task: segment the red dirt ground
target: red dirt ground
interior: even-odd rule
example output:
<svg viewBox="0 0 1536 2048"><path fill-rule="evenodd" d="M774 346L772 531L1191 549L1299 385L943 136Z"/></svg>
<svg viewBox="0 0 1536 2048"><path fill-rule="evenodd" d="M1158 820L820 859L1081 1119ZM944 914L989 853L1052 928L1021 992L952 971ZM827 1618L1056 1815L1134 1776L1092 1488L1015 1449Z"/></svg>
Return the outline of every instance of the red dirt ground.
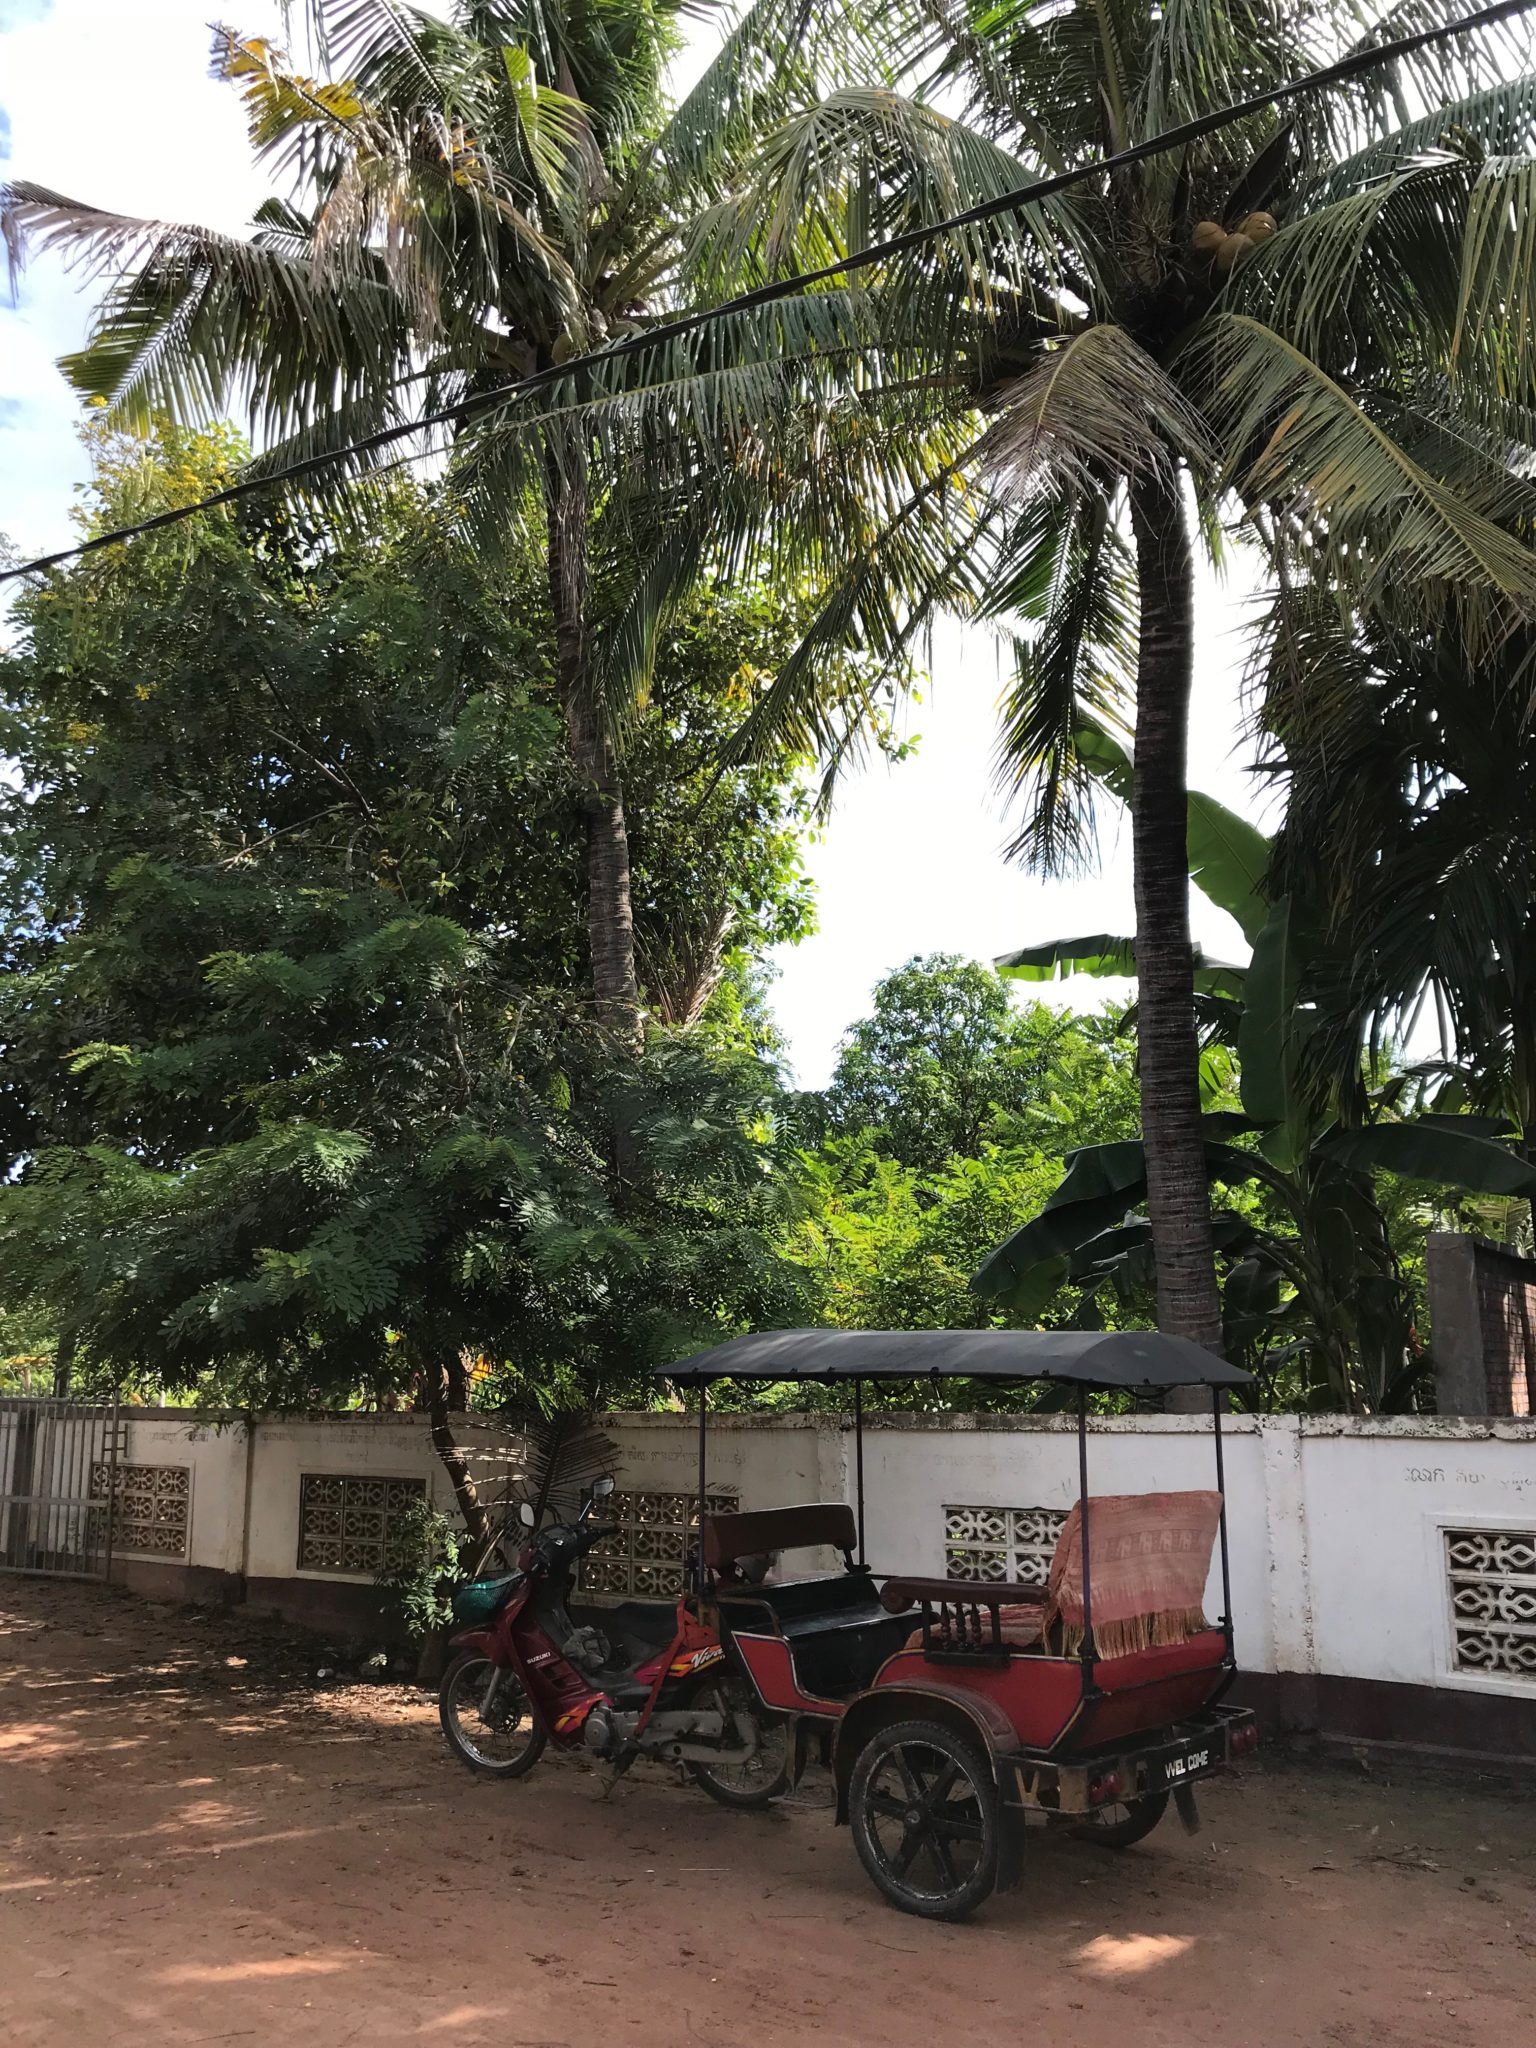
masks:
<svg viewBox="0 0 1536 2048"><path fill-rule="evenodd" d="M317 1684L315 1645L248 1617L165 1611L102 1588L0 1578L0 2041L10 2048L71 2043L278 2044L283 2048L438 2042L516 2048L801 2048L826 2040L919 2048L1035 2042L1066 2048L1426 2048L1459 2038L1485 2048L1527 2048L1536 2037L1536 1813L1529 1777L1512 1785L1413 1764L1268 1762L1205 1793L1206 1832L1191 1840L1172 1823L1119 1858L1053 1837L1036 1848L1021 1886L961 1929L927 1925L884 1907L816 1796L763 1816L728 1814L663 1772L637 1769L608 1801L583 1765L547 1762L518 1786L476 1782L445 1753L431 1702L404 1688Z"/></svg>

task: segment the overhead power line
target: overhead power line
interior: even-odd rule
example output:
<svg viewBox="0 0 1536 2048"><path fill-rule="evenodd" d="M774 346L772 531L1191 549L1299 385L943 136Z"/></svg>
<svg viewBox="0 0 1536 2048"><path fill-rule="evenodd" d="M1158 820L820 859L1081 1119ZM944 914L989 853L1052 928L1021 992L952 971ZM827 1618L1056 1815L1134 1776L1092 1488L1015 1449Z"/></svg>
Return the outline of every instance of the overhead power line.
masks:
<svg viewBox="0 0 1536 2048"><path fill-rule="evenodd" d="M412 437L437 426L464 423L479 414L565 380L587 366L604 365L690 335L719 320L760 308L921 248L946 234L998 217L1091 180L1185 146L1238 121L1430 47L1522 15L1536 4L1536 0L1498 0L1466 16L1363 49L1278 87L1232 103L1090 163L1052 175L851 254L818 269L766 283L713 306L697 310L409 421L383 428L336 449L311 454L256 476L248 476L206 497L0 572L0 583L36 573L243 498Z"/></svg>

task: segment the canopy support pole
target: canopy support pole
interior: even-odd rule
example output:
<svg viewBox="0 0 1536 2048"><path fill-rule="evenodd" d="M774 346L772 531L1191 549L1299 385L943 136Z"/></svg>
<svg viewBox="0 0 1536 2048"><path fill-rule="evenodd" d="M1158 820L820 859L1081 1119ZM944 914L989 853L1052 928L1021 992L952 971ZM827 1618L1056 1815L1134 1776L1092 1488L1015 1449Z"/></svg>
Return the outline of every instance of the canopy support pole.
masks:
<svg viewBox="0 0 1536 2048"><path fill-rule="evenodd" d="M858 1545L858 1563L861 1568L866 1567L865 1526L864 1457L863 1448L863 1377L856 1374L854 1381L855 1490L856 1494L856 1518Z"/></svg>
<svg viewBox="0 0 1536 2048"><path fill-rule="evenodd" d="M1082 1662L1091 1669L1095 1656L1092 1627L1087 1440L1087 1388L1079 1384L1078 1393L1078 1438L1083 1597L1083 1635L1080 1653Z"/></svg>
<svg viewBox="0 0 1536 2048"><path fill-rule="evenodd" d="M1222 1419L1223 1391L1218 1385L1211 1388L1217 1488L1220 1497L1219 1530L1223 1609L1221 1622L1229 1658L1232 1654L1233 1638L1227 1513L1225 1495Z"/></svg>
<svg viewBox="0 0 1536 2048"><path fill-rule="evenodd" d="M707 1412L708 1382L701 1380L699 1386L697 1503L698 1533L695 1568L696 1590L701 1603L706 1590L705 1527L707 1475Z"/></svg>

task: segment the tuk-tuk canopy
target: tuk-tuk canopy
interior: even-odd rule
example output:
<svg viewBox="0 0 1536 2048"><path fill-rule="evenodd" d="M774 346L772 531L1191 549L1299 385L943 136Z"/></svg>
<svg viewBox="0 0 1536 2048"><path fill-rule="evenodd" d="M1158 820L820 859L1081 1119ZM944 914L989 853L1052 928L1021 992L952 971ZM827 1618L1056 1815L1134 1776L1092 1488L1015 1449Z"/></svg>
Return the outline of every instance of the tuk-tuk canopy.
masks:
<svg viewBox="0 0 1536 2048"><path fill-rule="evenodd" d="M1201 1384L1217 1388L1253 1385L1253 1376L1191 1341L1170 1335L1140 1331L1021 1331L994 1329L887 1332L806 1329L749 1333L657 1370L656 1377L693 1386L723 1379L779 1382L902 1379L929 1377L1061 1382L1102 1390Z"/></svg>

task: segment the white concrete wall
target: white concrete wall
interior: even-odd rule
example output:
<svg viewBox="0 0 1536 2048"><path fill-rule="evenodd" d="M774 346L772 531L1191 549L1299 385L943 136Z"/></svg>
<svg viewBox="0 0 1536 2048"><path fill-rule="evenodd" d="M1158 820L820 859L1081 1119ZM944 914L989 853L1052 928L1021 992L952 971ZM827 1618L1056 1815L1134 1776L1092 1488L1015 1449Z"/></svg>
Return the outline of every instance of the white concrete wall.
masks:
<svg viewBox="0 0 1536 2048"><path fill-rule="evenodd" d="M188 1563L221 1572L241 1573L243 1565L248 1436L242 1421L194 1422L179 1411L126 1411L122 1460L130 1464L189 1468L190 1479Z"/></svg>
<svg viewBox="0 0 1536 2048"><path fill-rule="evenodd" d="M1305 1669L1400 1682L1424 1683L1528 1697L1536 1710L1536 1680L1453 1671L1450 1603L1446 1587L1445 1528L1536 1530L1536 1425L1524 1420L1437 1419L1431 1426L1409 1419L1350 1425L1343 1417L1304 1420L1300 1430L1300 1493L1307 1536L1306 1568L1313 1660Z"/></svg>
<svg viewBox="0 0 1536 2048"><path fill-rule="evenodd" d="M1536 1680L1454 1671L1443 1535L1447 1526L1536 1529L1536 1423L1522 1420L1236 1416L1223 1422L1234 1624L1240 1661L1248 1670L1383 1680L1528 1697L1536 1710ZM876 1418L865 1431L866 1551L877 1572L942 1573L946 1504L1067 1507L1077 1494L1077 1435L1069 1418L945 1417ZM823 1498L853 1499L852 1431L836 1418L721 1417L710 1425L710 1482L736 1486L746 1509L811 1498L807 1480L817 1473ZM1089 1433L1089 1478L1095 1493L1210 1487L1214 1472L1211 1424L1203 1418L1150 1416L1095 1422ZM679 1490L694 1485L698 1455L694 1430L668 1416L626 1416L610 1425L623 1453L621 1483ZM1220 1571L1214 1560L1206 1608L1220 1612Z"/></svg>
<svg viewBox="0 0 1536 2048"><path fill-rule="evenodd" d="M1536 1422L1526 1420L1283 1418L1230 1417L1224 1425L1234 1618L1240 1662L1249 1670L1383 1680L1536 1698L1536 1680L1454 1671L1443 1539L1445 1527L1536 1529ZM193 1477L189 1564L255 1579L334 1576L297 1573L300 1476L306 1472L423 1478L440 1506L452 1498L419 1416L269 1419L255 1426L199 1424L169 1410L132 1415L125 1454L133 1462L190 1465ZM920 1417L872 1418L864 1436L868 1559L878 1572L943 1572L946 1504L1067 1507L1077 1494L1075 1427L1066 1418ZM709 1485L736 1490L745 1509L855 1496L852 1430L841 1417L720 1415L709 1427ZM1210 1486L1213 1482L1211 1426L1205 1418L1163 1416L1096 1422L1090 1433L1090 1485L1098 1493ZM622 1488L692 1492L697 1480L697 1426L680 1413L610 1417ZM813 1554L785 1560L791 1570L824 1568L831 1559ZM1213 1567L1207 1611L1220 1611L1219 1577Z"/></svg>
<svg viewBox="0 0 1536 2048"><path fill-rule="evenodd" d="M451 1501L451 1490L441 1464L433 1455L422 1418L410 1416L361 1416L336 1423L306 1419L274 1419L258 1423L255 1436L245 1570L248 1579L333 1576L298 1571L301 1476L308 1473L380 1478L424 1478L431 1498L446 1507Z"/></svg>

